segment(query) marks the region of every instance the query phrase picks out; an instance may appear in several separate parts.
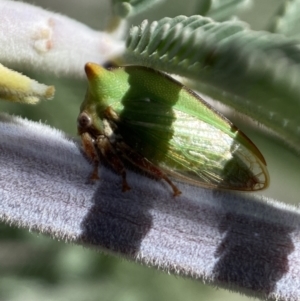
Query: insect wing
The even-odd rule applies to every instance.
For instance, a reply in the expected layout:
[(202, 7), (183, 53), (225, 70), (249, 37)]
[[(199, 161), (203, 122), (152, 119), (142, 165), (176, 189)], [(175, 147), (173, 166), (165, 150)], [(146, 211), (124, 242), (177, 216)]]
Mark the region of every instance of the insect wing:
[[(167, 157), (174, 158), (178, 164), (176, 167), (169, 171), (170, 174), (191, 183), (209, 187), (217, 187), (225, 189), (242, 190), (259, 190), (265, 188), (268, 184), (268, 173), (264, 163), (244, 145), (240, 143), (236, 137), (232, 137), (227, 133), (218, 128), (179, 111), (176, 120), (173, 125), (175, 134), (170, 141), (170, 149)], [(238, 130), (235, 134), (241, 139), (247, 138)]]
[[(201, 102), (190, 112), (186, 112), (185, 106), (181, 107), (179, 103), (174, 106), (147, 98), (123, 101), (118, 129), (124, 140), (131, 147), (172, 176), (182, 181), (201, 186), (237, 190), (259, 190), (265, 188), (268, 184), (268, 174), (263, 157), (253, 143), (241, 132), (224, 118)], [(205, 105), (205, 113), (203, 117), (200, 113)]]

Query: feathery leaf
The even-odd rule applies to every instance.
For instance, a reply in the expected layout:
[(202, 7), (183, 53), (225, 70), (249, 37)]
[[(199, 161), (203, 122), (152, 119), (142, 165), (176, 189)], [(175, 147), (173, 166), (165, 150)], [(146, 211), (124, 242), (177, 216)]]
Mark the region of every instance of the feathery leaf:
[(300, 138), (300, 130), (298, 113), (300, 109), (300, 87), (298, 83), (300, 79), (300, 55), (299, 42), (281, 35), (264, 32), (251, 31), (245, 23), (236, 21), (229, 21), (221, 23), (215, 22), (211, 19), (199, 16), (179, 16), (175, 18), (165, 18), (157, 22), (150, 23), (146, 20), (138, 27), (133, 27), (127, 40), (127, 50), (125, 56), (127, 62), (151, 67), (171, 73), (176, 73), (196, 80), (199, 90), (220, 100), (272, 129), (284, 142), (289, 144), (299, 152)]

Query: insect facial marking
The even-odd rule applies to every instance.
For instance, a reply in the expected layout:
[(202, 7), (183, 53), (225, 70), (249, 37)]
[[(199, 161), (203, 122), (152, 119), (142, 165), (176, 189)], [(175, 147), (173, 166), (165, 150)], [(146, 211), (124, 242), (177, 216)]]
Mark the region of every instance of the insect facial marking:
[(80, 132), (85, 130), (89, 128), (92, 124), (92, 119), (86, 112), (82, 112), (78, 117), (77, 122), (78, 129)]

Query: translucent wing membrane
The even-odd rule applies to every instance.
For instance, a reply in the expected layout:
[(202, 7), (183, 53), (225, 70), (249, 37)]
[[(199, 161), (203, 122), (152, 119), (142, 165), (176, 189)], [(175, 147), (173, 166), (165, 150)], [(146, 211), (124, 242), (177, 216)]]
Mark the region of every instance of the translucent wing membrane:
[[(264, 163), (244, 146), (235, 139), (217, 128), (194, 118), (179, 111), (178, 116), (174, 125), (174, 132), (176, 133), (170, 141), (170, 151), (168, 155), (171, 161), (176, 161), (176, 167), (169, 173), (191, 183), (203, 186), (224, 188), (224, 189), (247, 190), (259, 190), (265, 188), (268, 184), (268, 174)], [(237, 136), (241, 132), (236, 132)], [(176, 157), (173, 153), (177, 153)]]
[[(183, 181), (202, 186), (238, 190), (259, 190), (265, 188), (268, 184), (268, 175), (264, 163), (234, 138), (212, 125), (186, 113), (149, 99), (127, 100), (123, 102), (124, 108), (120, 111), (119, 132), (128, 145), (136, 150), (170, 175)], [(240, 131), (236, 131), (234, 135), (240, 135)]]

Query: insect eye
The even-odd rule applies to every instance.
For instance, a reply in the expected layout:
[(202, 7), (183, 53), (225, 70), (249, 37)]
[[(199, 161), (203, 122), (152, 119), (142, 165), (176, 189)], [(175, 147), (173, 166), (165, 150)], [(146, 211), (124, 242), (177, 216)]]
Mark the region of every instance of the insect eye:
[(92, 123), (92, 119), (91, 118), (87, 113), (83, 112), (78, 116), (78, 117), (77, 121), (78, 125), (81, 129), (90, 127)]

